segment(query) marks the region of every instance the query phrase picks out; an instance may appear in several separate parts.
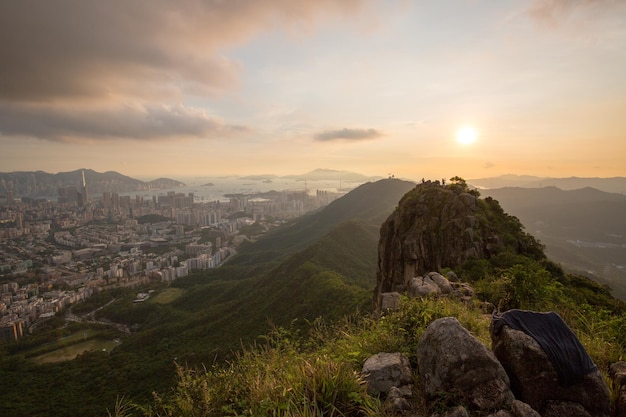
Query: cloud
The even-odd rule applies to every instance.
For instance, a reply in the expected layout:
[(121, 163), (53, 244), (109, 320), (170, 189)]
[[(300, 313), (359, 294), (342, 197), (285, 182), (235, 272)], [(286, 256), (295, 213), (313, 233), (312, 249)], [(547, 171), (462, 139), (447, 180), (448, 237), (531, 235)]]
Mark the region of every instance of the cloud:
[(318, 141), (328, 141), (341, 140), (358, 141), (375, 139), (384, 135), (375, 129), (350, 129), (344, 128), (337, 130), (328, 130), (315, 134), (314, 139)]
[(263, 31), (284, 30), (290, 34), (308, 31), (324, 18), (340, 16), (351, 17), (367, 0), (242, 0), (223, 1), (183, 0), (175, 2), (164, 0), (57, 0), (53, 1), (0, 1), (0, 131), (1, 135), (28, 136), (54, 141), (96, 140), (129, 138), (139, 140), (185, 137), (201, 138), (235, 134), (248, 128), (229, 125), (217, 118), (182, 104), (191, 100), (211, 98), (236, 90), (243, 70), (241, 62), (228, 56), (229, 51)]
[(492, 168), (496, 166), (493, 162), (488, 162), (490, 161), (486, 162), (483, 166), (483, 168), (488, 169)]
[(159, 140), (177, 138), (205, 138), (233, 136), (250, 130), (243, 126), (229, 125), (201, 110), (181, 105), (163, 105), (127, 104), (123, 106), (93, 107), (79, 109), (71, 106), (53, 106), (45, 104), (27, 105), (18, 106), (0, 102), (0, 134), (8, 136), (24, 136), (53, 141), (85, 141), (118, 139), (151, 140)]
[(226, 50), (243, 42), (261, 31), (280, 28), (293, 32), (311, 27), (322, 17), (329, 15), (351, 15), (364, 0), (250, 0), (226, 1), (181, 0), (176, 2), (162, 0), (80, 0), (57, 0), (53, 2), (9, 1), (0, 3), (0, 55), (0, 99), (20, 101), (41, 101), (74, 98), (107, 99), (120, 96), (135, 99), (174, 99), (184, 94), (213, 96), (236, 87), (241, 70), (240, 63), (224, 54)]
[[(617, 8), (623, 8), (623, 0), (533, 0), (530, 4), (526, 12), (534, 21), (545, 27), (556, 28), (567, 22), (572, 20), (580, 22), (588, 23), (600, 17), (613, 17), (618, 12)], [(576, 26), (580, 29), (580, 24)]]

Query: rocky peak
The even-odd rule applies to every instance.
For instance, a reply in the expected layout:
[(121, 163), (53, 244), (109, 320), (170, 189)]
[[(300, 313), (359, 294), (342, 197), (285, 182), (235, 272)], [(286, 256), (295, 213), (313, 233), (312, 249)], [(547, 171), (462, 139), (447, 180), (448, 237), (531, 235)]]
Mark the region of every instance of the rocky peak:
[(455, 268), (471, 258), (486, 259), (502, 251), (511, 251), (539, 258), (545, 257), (541, 245), (530, 236), (523, 232), (523, 228), (518, 219), (505, 213), (497, 201), (490, 198), (480, 199), (478, 191), (469, 189), (463, 179), (456, 177), (447, 186), (437, 181), (424, 181), (403, 196), (395, 210), (381, 226), (378, 253), (377, 285), (374, 298), (376, 307), (379, 307), (379, 294), (387, 292), (405, 292), (412, 278), (422, 276), (431, 271), (438, 271), (444, 268)]

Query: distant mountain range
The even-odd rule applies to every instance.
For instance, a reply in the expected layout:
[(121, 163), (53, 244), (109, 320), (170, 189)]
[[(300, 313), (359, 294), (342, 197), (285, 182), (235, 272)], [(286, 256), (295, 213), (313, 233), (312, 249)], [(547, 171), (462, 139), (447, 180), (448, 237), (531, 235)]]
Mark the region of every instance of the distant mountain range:
[(507, 187), (537, 188), (553, 186), (563, 190), (572, 190), (590, 187), (606, 192), (615, 193), (626, 194), (626, 177), (596, 178), (586, 178), (578, 177), (558, 178), (542, 177), (523, 175), (512, 175), (510, 174), (496, 177), (473, 179), (467, 179), (468, 183), (478, 188), (489, 189)]
[(89, 194), (95, 194), (107, 191), (121, 193), (126, 192), (173, 188), (185, 186), (182, 182), (166, 178), (161, 178), (147, 182), (132, 178), (113, 171), (100, 173), (90, 169), (80, 169), (74, 171), (52, 174), (41, 171), (0, 173), (0, 194), (6, 195), (7, 191), (12, 191), (15, 197), (50, 197), (58, 195), (58, 189), (64, 187), (79, 187), (82, 183), (82, 173), (84, 173)]
[(254, 175), (241, 177), (241, 179), (258, 180), (269, 180), (279, 178), (298, 180), (324, 181), (325, 180), (337, 181), (341, 180), (358, 182), (375, 181), (383, 178), (382, 177), (376, 176), (366, 176), (362, 174), (352, 172), (343, 170), (321, 169), (316, 169), (307, 173), (303, 174), (281, 176), (271, 175)]
[(626, 300), (626, 212), (626, 194), (610, 193), (589, 187), (573, 190), (564, 190), (551, 186), (539, 188), (508, 187), (480, 190), (482, 196), (490, 196), (499, 201), (505, 211), (519, 218), (529, 233), (536, 237), (545, 244), (547, 255), (568, 270), (582, 272), (593, 277), (598, 282), (609, 285), (614, 291), (613, 295)]
[[(36, 198), (57, 196), (59, 188), (66, 187), (80, 187), (82, 183), (82, 172), (84, 171), (89, 194), (99, 194), (106, 191), (119, 193), (141, 191), (177, 188), (187, 186), (183, 182), (167, 178), (160, 178), (150, 181), (143, 181), (112, 171), (102, 173), (89, 169), (80, 169), (73, 171), (53, 174), (42, 171), (27, 171), (4, 173), (0, 173), (0, 197), (7, 195), (8, 191), (12, 191), (15, 197), (31, 197)], [(254, 181), (269, 181), (280, 178), (295, 180), (326, 181), (342, 181), (363, 183), (383, 179), (377, 176), (373, 177), (343, 170), (317, 169), (304, 174), (281, 176), (269, 174), (242, 176), (237, 178)]]

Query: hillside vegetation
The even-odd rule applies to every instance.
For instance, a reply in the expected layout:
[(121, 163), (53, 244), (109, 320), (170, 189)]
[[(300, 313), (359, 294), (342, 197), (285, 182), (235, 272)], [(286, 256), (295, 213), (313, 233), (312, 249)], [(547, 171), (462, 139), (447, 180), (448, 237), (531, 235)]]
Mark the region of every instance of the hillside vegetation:
[[(269, 415), (292, 416), (379, 416), (387, 413), (379, 399), (368, 395), (358, 374), (366, 358), (379, 352), (403, 352), (416, 365), (416, 343), (428, 325), (438, 318), (453, 316), (484, 343), (489, 345), (489, 316), (485, 316), (478, 303), (466, 303), (454, 298), (432, 297), (425, 299), (409, 299), (405, 297), (400, 310), (377, 319), (370, 314), (355, 314), (338, 321), (315, 318), (312, 327), (303, 328), (294, 322), (276, 326), (258, 343), (246, 348), (230, 361), (207, 368), (177, 367), (177, 386), (171, 391), (159, 393), (148, 405), (120, 399), (111, 413), (116, 415), (203, 416), (260, 416)], [(581, 276), (565, 274), (559, 266), (546, 259), (540, 243), (526, 233), (518, 219), (505, 213), (494, 199), (480, 199), (476, 215), (500, 240), (499, 249), (486, 258), (471, 258), (454, 268), (457, 274), (476, 288), (478, 301), (494, 303), (502, 310), (517, 308), (542, 311), (551, 310), (559, 312), (580, 339), (599, 369), (606, 373), (609, 364), (623, 358), (626, 351), (626, 305), (612, 297), (608, 288)], [(311, 267), (294, 256), (284, 266), (291, 262), (298, 266), (299, 282), (317, 276), (316, 285), (333, 282), (331, 271)], [(322, 240), (299, 255), (307, 259), (326, 259), (329, 253), (322, 250), (330, 244)], [(357, 294), (343, 293), (346, 288), (331, 286), (322, 294), (342, 304)], [(340, 236), (355, 236), (354, 243), (367, 232), (356, 223), (340, 226), (351, 231)], [(427, 412), (437, 411), (426, 407), (417, 388), (414, 408)], [(455, 399), (443, 397), (435, 406), (441, 411), (453, 406)], [(297, 287), (287, 289), (286, 294), (301, 294)], [(419, 198), (420, 189), (402, 199)], [(299, 298), (296, 303), (308, 306), (306, 299)], [(297, 314), (307, 315), (308, 310), (304, 306)], [(280, 309), (280, 305), (270, 302), (273, 307)], [(275, 270), (279, 277), (283, 272), (279, 269)], [(339, 267), (331, 262), (328, 267)]]
[[(96, 317), (128, 325), (134, 331), (130, 336), (115, 334), (123, 342), (111, 352), (86, 352), (70, 362), (37, 365), (27, 358), (34, 341), (26, 339), (11, 346), (2, 345), (0, 415), (59, 416), (77, 415), (156, 416), (351, 416), (386, 415), (379, 400), (368, 395), (358, 374), (366, 357), (382, 351), (406, 353), (415, 364), (414, 348), (421, 333), (435, 318), (457, 316), (462, 324), (487, 344), (489, 320), (473, 305), (446, 298), (404, 299), (400, 310), (377, 320), (371, 310), (378, 258), (379, 227), (414, 184), (391, 179), (363, 185), (318, 212), (296, 220), (241, 248), (239, 255), (220, 268), (175, 281), (170, 288), (154, 283), (155, 297), (143, 303), (132, 303), (136, 293), (103, 294), (94, 306), (111, 302)], [(601, 370), (624, 355), (626, 344), (625, 304), (611, 297), (609, 289), (580, 276), (566, 274), (542, 254), (541, 245), (524, 232), (520, 221), (504, 212), (495, 200), (480, 200), (480, 216), (501, 234), (506, 242), (526, 242), (526, 252), (504, 250), (488, 259), (471, 259), (454, 269), (461, 279), (474, 285), (479, 300), (507, 307), (558, 311), (574, 329)], [(63, 329), (53, 326), (40, 337), (52, 337)]]
[(176, 365), (200, 368), (232, 359), (233, 355), (275, 326), (295, 326), (304, 332), (317, 317), (323, 316), (332, 321), (355, 311), (371, 309), (371, 289), (375, 284), (376, 250), (380, 222), (392, 211), (403, 194), (413, 187), (413, 183), (392, 179), (365, 184), (321, 210), (291, 222), (253, 242), (241, 246), (236, 257), (217, 269), (192, 274), (171, 284), (177, 295), (168, 303), (158, 302), (160, 293), (169, 290), (165, 284), (155, 284), (142, 290), (156, 290), (152, 298), (144, 303), (132, 303), (139, 289), (124, 293), (104, 293), (89, 301), (89, 311), (115, 300), (95, 315), (100, 320), (108, 320), (130, 326), (132, 335), (114, 334), (123, 342), (111, 352), (86, 352), (73, 361), (36, 365), (27, 358), (33, 346), (59, 338), (62, 334), (62, 320), (47, 330), (12, 345), (0, 345), (0, 415), (59, 416), (103, 416), (120, 395), (139, 403), (150, 401), (153, 392), (167, 392), (176, 382)]
[(626, 256), (626, 221), (623, 215), (626, 210), (626, 195), (606, 192), (591, 188), (564, 191), (555, 187), (533, 188), (508, 187), (497, 189), (484, 190), (482, 194), (489, 195), (498, 200), (506, 211), (518, 217), (532, 234), (539, 238), (546, 246), (546, 253), (570, 272), (581, 272), (597, 281), (611, 286), (614, 296), (626, 301), (626, 271), (624, 263)]

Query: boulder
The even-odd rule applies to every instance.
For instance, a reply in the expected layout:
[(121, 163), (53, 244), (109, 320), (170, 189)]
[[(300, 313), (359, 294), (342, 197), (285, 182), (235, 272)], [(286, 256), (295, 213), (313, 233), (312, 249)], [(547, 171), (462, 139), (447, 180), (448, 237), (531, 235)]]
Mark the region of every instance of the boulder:
[(409, 390), (408, 394), (398, 387), (392, 386), (387, 393), (387, 397), (386, 402), (389, 408), (393, 411), (404, 411), (412, 409), (410, 405), (406, 398), (410, 398), (412, 393)]
[(585, 376), (582, 381), (573, 385), (566, 387), (560, 385), (557, 372), (546, 354), (535, 339), (521, 331), (511, 329), (508, 325), (503, 325), (497, 333), (492, 330), (491, 334), (493, 351), (508, 374), (511, 382), (511, 388), (517, 399), (527, 403), (543, 417), (556, 417), (562, 415), (562, 410), (567, 409), (572, 413), (569, 417), (577, 415), (579, 408), (567, 403), (578, 404), (593, 417), (607, 417), (609, 413), (609, 391), (598, 370)]
[(362, 371), (363, 378), (367, 382), (369, 395), (387, 395), (389, 391), (392, 387), (402, 387), (413, 383), (413, 379), (412, 370), (408, 358), (404, 355), (400, 353), (386, 353), (382, 352), (372, 356), (366, 360), (363, 366)]
[[(471, 294), (463, 291), (458, 291), (459, 288), (462, 288), (464, 284), (466, 288), (470, 288), (469, 285), (457, 282), (453, 284), (445, 277), (437, 272), (430, 272), (422, 276), (412, 277), (407, 284), (409, 297), (424, 297), (433, 294), (445, 294), (443, 295), (453, 294), (459, 297)], [(473, 295), (473, 290), (470, 291)]]
[(446, 274), (446, 278), (447, 278), (449, 282), (458, 282), (459, 280), (459, 279), (457, 275), (454, 271), (448, 271)]
[(447, 278), (437, 272), (431, 272), (426, 275), (433, 283), (437, 285), (441, 293), (446, 294), (450, 294), (453, 290), (452, 286)]
[(394, 310), (398, 310), (400, 307), (400, 303), (401, 297), (400, 293), (396, 292), (389, 292), (387, 293), (383, 293), (379, 296), (381, 297), (380, 303), (382, 311)]
[(506, 408), (514, 398), (509, 387), (509, 379), (504, 369), (489, 349), (462, 327), (456, 318), (449, 317), (436, 320), (431, 323), (420, 338), (418, 343), (417, 352), (419, 379), (427, 399), (432, 399), (442, 392), (458, 393), (468, 405), (483, 410)]
[(612, 380), (613, 391), (616, 395), (615, 402), (615, 408), (614, 417), (626, 417), (626, 362), (620, 361), (610, 365), (610, 376)]
[(428, 277), (414, 277), (409, 281), (408, 288), (408, 296), (417, 298), (418, 297), (425, 297), (431, 294), (441, 293), (441, 291), (437, 285)]

